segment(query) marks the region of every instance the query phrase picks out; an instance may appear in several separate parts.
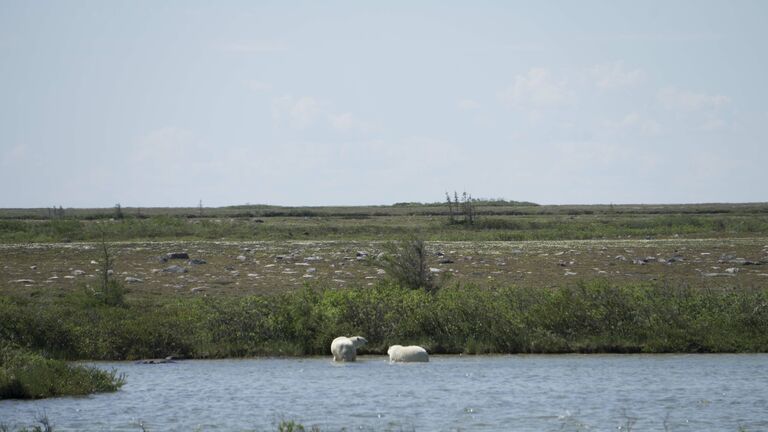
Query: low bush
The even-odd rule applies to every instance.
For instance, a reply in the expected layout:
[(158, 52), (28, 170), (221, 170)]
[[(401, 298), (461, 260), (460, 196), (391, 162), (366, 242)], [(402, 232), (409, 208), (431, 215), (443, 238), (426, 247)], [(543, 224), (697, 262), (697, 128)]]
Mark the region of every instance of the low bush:
[(88, 366), (72, 365), (60, 360), (46, 358), (41, 355), (6, 342), (0, 342), (0, 399), (16, 398), (21, 399), (32, 399), (66, 395), (82, 395), (97, 392), (117, 391), (123, 384), (125, 378), (114, 371), (106, 371)]
[(200, 298), (147, 301), (117, 308), (98, 303), (85, 304), (72, 295), (52, 304), (36, 304), (27, 300), (0, 298), (0, 338), (57, 358), (115, 360), (164, 357), (170, 355), (192, 358), (213, 358), (264, 355), (327, 355), (330, 342), (337, 335), (362, 334), (369, 341), (361, 353), (385, 353), (389, 344), (419, 344), (436, 353), (671, 352), (768, 352), (768, 288), (745, 288), (709, 290), (660, 283), (624, 285), (595, 280), (558, 288), (538, 289), (513, 287), (480, 287), (450, 283), (433, 292), (405, 288), (393, 282), (341, 290), (314, 286), (281, 295), (234, 298)]

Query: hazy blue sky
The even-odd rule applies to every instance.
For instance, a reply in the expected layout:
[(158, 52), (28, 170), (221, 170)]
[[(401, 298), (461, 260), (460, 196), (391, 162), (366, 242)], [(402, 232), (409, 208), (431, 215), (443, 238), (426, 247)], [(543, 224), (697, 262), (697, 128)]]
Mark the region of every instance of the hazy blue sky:
[(768, 1), (634, 1), (311, 2), (1, 1), (0, 6), (0, 207), (91, 206), (197, 206), (199, 199), (207, 206), (255, 203), (296, 205), (365, 204), (442, 200), (445, 191), (469, 191), (475, 196), (552, 203), (670, 203), (768, 201)]

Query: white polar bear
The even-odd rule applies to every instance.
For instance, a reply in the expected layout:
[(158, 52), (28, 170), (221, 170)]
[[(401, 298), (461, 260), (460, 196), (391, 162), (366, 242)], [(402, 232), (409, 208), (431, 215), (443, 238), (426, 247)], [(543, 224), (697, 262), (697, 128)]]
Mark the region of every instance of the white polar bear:
[(362, 346), (367, 343), (367, 340), (360, 336), (350, 337), (343, 336), (333, 339), (331, 346), (331, 353), (332, 351), (334, 361), (356, 361), (356, 352), (357, 348)]
[(391, 362), (429, 362), (429, 357), (427, 351), (423, 348), (419, 346), (408, 346), (394, 345), (389, 347), (387, 352)]

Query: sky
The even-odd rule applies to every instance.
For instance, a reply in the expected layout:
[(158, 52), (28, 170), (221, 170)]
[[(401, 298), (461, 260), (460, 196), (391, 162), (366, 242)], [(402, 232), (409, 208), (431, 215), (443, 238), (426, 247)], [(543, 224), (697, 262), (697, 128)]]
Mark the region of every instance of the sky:
[(547, 204), (746, 202), (768, 202), (768, 1), (387, 1), (262, 2), (258, 1), (0, 1), (0, 6), (0, 207), (134, 207), (263, 204), (286, 205), (361, 205), (442, 201), (446, 191)]

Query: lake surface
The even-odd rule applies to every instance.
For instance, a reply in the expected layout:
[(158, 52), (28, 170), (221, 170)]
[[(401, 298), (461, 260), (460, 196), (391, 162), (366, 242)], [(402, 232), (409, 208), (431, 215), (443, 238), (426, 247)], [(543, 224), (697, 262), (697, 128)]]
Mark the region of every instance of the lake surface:
[(183, 361), (171, 364), (95, 363), (99, 368), (115, 368), (126, 374), (127, 384), (117, 393), (32, 401), (0, 401), (0, 422), (13, 428), (32, 424), (38, 415), (45, 413), (58, 431), (141, 431), (140, 422), (149, 431), (191, 431), (274, 430), (282, 418), (325, 430), (388, 430), (397, 431), (468, 430), (558, 431), (563, 430), (707, 431), (768, 430), (768, 354), (748, 355), (575, 355), (433, 356), (427, 364), (389, 364), (384, 356), (362, 356), (356, 363), (335, 364), (328, 358)]

